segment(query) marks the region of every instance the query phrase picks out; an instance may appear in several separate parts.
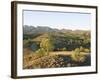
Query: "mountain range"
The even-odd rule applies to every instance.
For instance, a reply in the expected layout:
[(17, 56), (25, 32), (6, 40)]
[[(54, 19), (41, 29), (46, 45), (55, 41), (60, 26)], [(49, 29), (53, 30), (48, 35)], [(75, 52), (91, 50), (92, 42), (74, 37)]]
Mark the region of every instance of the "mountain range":
[(87, 32), (91, 32), (88, 30), (77, 30), (65, 29), (61, 29), (51, 28), (48, 26), (37, 26), (37, 27), (25, 25), (24, 24), (23, 29), (24, 34), (28, 34), (27, 33), (29, 34), (40, 33), (53, 32), (64, 32), (62, 33), (67, 32), (73, 32), (78, 33)]

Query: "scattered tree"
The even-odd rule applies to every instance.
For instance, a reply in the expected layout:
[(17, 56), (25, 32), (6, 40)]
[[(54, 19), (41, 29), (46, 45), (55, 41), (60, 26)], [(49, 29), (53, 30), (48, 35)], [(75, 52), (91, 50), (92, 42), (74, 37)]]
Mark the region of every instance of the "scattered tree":
[(46, 38), (42, 39), (41, 43), (40, 44), (40, 48), (44, 49), (47, 55), (50, 54), (48, 53), (54, 49), (53, 43), (52, 45), (52, 41), (49, 40), (51, 39), (44, 39)]

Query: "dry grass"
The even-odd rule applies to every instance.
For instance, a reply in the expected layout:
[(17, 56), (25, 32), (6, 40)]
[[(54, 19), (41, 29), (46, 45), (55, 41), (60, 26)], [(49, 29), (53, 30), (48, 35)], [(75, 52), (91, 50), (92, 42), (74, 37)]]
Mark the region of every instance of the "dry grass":
[[(69, 58), (67, 57), (72, 55), (71, 54), (74, 52), (72, 51), (60, 51), (50, 52), (48, 56), (45, 56), (41, 57), (35, 53), (30, 51), (29, 49), (28, 53), (29, 52), (28, 54), (26, 49), (25, 52), (23, 59), (23, 68), (26, 69), (32, 69), (36, 67), (39, 68), (44, 67), (48, 68), (46, 67), (50, 67), (50, 66), (49, 64), (53, 64), (51, 67), (57, 67), (58, 64), (59, 66), (61, 67), (65, 66), (66, 68), (67, 65), (65, 61), (60, 61), (60, 59), (63, 60), (63, 57)], [(81, 55), (89, 55), (89, 53), (81, 52)], [(56, 64), (57, 63), (57, 65), (52, 63), (54, 62), (51, 61), (53, 61), (53, 58), (55, 60), (59, 60), (57, 61), (59, 62), (55, 61)], [(72, 64), (72, 65), (74, 65), (75, 67), (75, 65), (79, 66), (76, 64)], [(71, 66), (71, 64), (70, 62), (69, 64), (68, 62), (68, 67), (69, 65), (70, 64)]]
[[(74, 52), (72, 51), (54, 51), (56, 52), (51, 52), (48, 54), (53, 55), (64, 55), (69, 56)], [(91, 53), (80, 52), (80, 54), (85, 55), (89, 55)]]

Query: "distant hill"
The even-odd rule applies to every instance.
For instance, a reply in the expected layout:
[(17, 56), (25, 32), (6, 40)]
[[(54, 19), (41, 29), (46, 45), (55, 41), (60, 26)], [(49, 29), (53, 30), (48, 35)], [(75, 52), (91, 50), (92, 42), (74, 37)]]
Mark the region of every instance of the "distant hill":
[(56, 29), (53, 29), (47, 26), (39, 26), (35, 27), (33, 26), (29, 26), (25, 25), (23, 28), (24, 34), (31, 33), (29, 34), (35, 33), (39, 33), (52, 32), (58, 32), (60, 30)]
[(44, 33), (49, 32), (53, 32), (57, 33), (55, 32), (68, 33), (72, 33), (70, 34), (74, 33), (72, 34), (76, 33), (79, 34), (77, 33), (81, 34), (82, 33), (83, 34), (85, 32), (89, 34), (91, 32), (89, 30), (85, 31), (87, 30), (73, 30), (75, 31), (68, 29), (59, 29), (51, 28), (48, 26), (37, 26), (37, 27), (25, 25), (24, 24), (23, 29), (24, 34), (28, 34), (39, 33)]

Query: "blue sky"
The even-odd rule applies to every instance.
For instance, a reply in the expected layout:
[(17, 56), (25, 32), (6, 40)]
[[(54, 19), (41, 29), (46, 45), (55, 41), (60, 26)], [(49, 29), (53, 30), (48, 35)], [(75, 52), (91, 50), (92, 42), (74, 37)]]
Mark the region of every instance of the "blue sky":
[(23, 21), (24, 19), (23, 24), (26, 25), (38, 27), (36, 26), (48, 26), (52, 28), (63, 29), (67, 29), (78, 30), (76, 29), (83, 30), (90, 30), (90, 25), (91, 27), (90, 23), (91, 25), (91, 14), (87, 13), (78, 13), (72, 12), (74, 13), (66, 12), (67, 13), (63, 12), (54, 12), (40, 11), (32, 11), (24, 10), (23, 13)]

